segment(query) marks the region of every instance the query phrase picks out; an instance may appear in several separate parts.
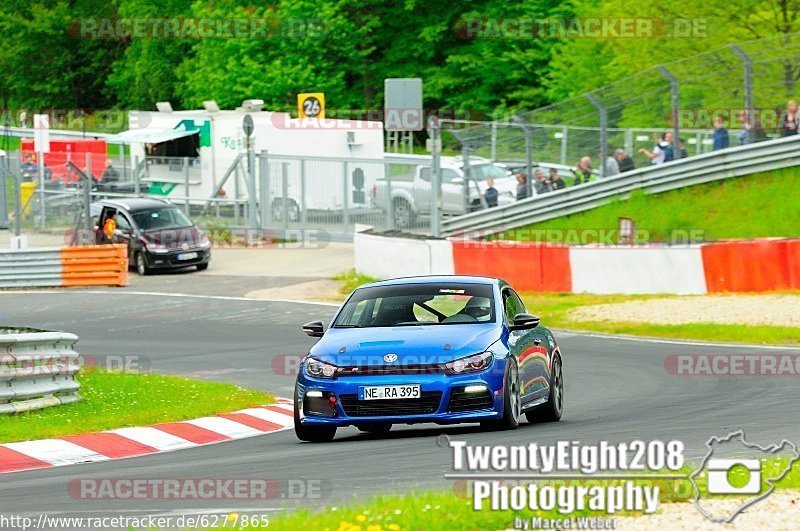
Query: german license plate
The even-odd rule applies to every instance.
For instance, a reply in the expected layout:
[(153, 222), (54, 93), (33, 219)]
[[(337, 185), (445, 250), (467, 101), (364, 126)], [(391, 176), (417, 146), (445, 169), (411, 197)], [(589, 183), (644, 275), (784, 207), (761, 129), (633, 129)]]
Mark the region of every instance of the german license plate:
[(416, 399), (420, 398), (421, 394), (419, 385), (395, 385), (391, 386), (379, 386), (359, 387), (358, 394), (360, 400), (402, 399)]
[(191, 252), (189, 253), (183, 253), (178, 255), (177, 258), (179, 260), (188, 260), (197, 258), (198, 255), (197, 252)]

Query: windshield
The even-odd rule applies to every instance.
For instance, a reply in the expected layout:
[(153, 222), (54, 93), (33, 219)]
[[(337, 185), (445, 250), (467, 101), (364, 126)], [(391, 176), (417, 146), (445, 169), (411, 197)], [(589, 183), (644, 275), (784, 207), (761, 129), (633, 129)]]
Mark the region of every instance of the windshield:
[(508, 176), (505, 170), (497, 166), (490, 164), (479, 164), (481, 165), (470, 166), (472, 179), (479, 181), (484, 181), (488, 178), (491, 177), (495, 179), (503, 178)]
[(194, 226), (192, 221), (188, 219), (181, 210), (173, 206), (162, 207), (139, 211), (132, 214), (135, 222), (139, 229), (143, 231), (148, 231), (168, 229), (187, 228)]
[(495, 321), (493, 297), (493, 287), (488, 284), (430, 283), (428, 284), (410, 284), (363, 288), (358, 289), (349, 299), (334, 323), (333, 328), (382, 327), (486, 323)]

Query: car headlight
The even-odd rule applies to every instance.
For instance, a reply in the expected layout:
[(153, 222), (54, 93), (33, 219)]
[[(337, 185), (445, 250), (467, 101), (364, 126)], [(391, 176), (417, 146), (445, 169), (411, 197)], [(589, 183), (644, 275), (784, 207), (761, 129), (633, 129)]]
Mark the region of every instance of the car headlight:
[(147, 250), (151, 252), (161, 254), (169, 252), (169, 248), (162, 244), (152, 243), (147, 243), (146, 246)]
[(493, 357), (492, 353), (488, 351), (479, 354), (473, 355), (452, 361), (445, 364), (445, 373), (451, 375), (455, 375), (478, 372), (487, 369), (492, 361)]
[(208, 237), (205, 233), (200, 234), (199, 243), (199, 247), (205, 249), (209, 248), (211, 245), (210, 241)]
[(319, 378), (334, 378), (337, 371), (337, 367), (331, 364), (329, 364), (313, 358), (309, 358), (306, 360), (305, 369), (308, 376)]

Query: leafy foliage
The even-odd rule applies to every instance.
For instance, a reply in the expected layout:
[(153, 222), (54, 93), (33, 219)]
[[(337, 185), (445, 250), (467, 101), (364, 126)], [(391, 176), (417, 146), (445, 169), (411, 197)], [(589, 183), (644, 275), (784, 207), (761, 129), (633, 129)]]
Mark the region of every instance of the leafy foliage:
[[(262, 98), (270, 109), (292, 109), (298, 91), (323, 91), (332, 110), (381, 108), (384, 77), (423, 77), (426, 107), (468, 111), (471, 119), (535, 108), (595, 89), (645, 69), (744, 40), (790, 34), (799, 29), (800, 0), (710, 0), (676, 4), (622, 0), (524, 0), (513, 4), (491, 0), (404, 0), (270, 0), (259, 4), (250, 0), (219, 0), (211, 3), (188, 0), (114, 0), (106, 3), (89, 0), (35, 0), (28, 2), (0, 1), (0, 95), (6, 108), (152, 108), (156, 101), (170, 100), (176, 108), (192, 108), (211, 98), (229, 108), (246, 98)], [(624, 38), (558, 37), (535, 30), (537, 22), (627, 19), (656, 20), (655, 34)], [(252, 23), (257, 30), (229, 35), (222, 31), (189, 35), (156, 30), (133, 35), (119, 32), (98, 37), (80, 30), (104, 20), (113, 26), (118, 20), (199, 22)], [(777, 82), (763, 94), (756, 93), (757, 100), (783, 99), (792, 93), (800, 72), (793, 62), (763, 66), (755, 74)], [(736, 88), (719, 91), (715, 102), (699, 87), (686, 87), (684, 105), (727, 105), (742, 99)], [(661, 99), (644, 101), (610, 117), (614, 123), (637, 124), (647, 121), (648, 109), (663, 107)], [(473, 33), (464, 30), (475, 26), (505, 29)], [(722, 59), (709, 56), (708, 70), (713, 73)], [(521, 21), (533, 22), (534, 31), (522, 29)], [(656, 81), (642, 80), (643, 91)]]

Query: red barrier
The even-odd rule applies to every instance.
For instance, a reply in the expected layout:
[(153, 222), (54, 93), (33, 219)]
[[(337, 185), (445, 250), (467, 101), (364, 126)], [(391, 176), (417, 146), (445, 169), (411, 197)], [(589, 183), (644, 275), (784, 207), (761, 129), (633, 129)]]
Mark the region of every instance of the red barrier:
[(701, 250), (708, 293), (723, 292), (760, 292), (796, 289), (800, 286), (800, 240), (753, 240), (751, 241), (730, 241), (704, 245)]
[(473, 241), (452, 241), (454, 274), (490, 276), (504, 279), (519, 291), (538, 291), (571, 292), (571, 272), (569, 262), (569, 252), (567, 247), (551, 247), (539, 244), (502, 241), (481, 242)]

